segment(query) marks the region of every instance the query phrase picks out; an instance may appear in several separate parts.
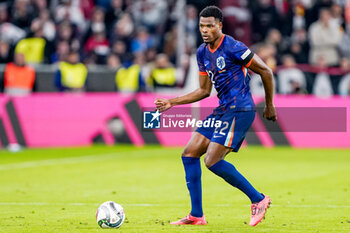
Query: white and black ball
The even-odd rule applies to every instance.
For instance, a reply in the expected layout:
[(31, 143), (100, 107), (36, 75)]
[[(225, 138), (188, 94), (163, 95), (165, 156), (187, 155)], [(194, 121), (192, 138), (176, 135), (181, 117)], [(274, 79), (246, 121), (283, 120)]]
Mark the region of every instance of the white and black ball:
[(103, 203), (102, 203), (97, 210), (96, 214), (96, 218), (98, 225), (102, 228), (119, 228), (123, 223), (125, 219), (125, 214), (122, 206), (112, 201), (108, 201)]

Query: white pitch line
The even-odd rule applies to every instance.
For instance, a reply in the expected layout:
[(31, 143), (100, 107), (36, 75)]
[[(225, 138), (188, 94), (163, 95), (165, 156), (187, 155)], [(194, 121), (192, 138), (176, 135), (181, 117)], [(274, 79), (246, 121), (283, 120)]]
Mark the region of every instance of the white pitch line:
[[(62, 203), (40, 202), (0, 202), (0, 206), (31, 206), (51, 206), (53, 205), (58, 206), (62, 206), (66, 205), (71, 206), (96, 206), (99, 204), (93, 203)], [(273, 204), (270, 206), (274, 207), (295, 208), (350, 208), (350, 205), (283, 205)], [(178, 205), (173, 205), (171, 204), (167, 205), (161, 204), (139, 203), (126, 203), (122, 205), (125, 206), (133, 206), (140, 207), (161, 206), (180, 206)], [(244, 207), (249, 207), (249, 205), (239, 205), (221, 204), (217, 204), (213, 206), (222, 207), (232, 207), (237, 206)]]
[[(87, 206), (91, 205), (95, 206), (99, 204), (91, 203), (59, 203), (41, 202), (0, 202), (0, 206), (8, 206), (6, 205), (13, 206), (51, 206), (53, 205), (58, 206), (62, 206), (66, 205), (71, 206)], [(141, 207), (158, 206), (162, 206), (159, 204), (155, 204), (139, 203), (135, 203), (133, 204), (124, 204), (122, 205), (129, 206), (137, 206)]]
[(298, 208), (350, 208), (350, 206), (348, 205), (275, 205), (273, 204), (270, 206), (274, 207), (272, 206), (280, 207), (284, 207), (289, 208), (287, 207)]
[(15, 163), (4, 164), (0, 165), (0, 171), (9, 170), (28, 168), (39, 167), (43, 166), (60, 165), (69, 164), (82, 163), (99, 161), (111, 159), (115, 158), (115, 157), (120, 154), (114, 153), (109, 153), (105, 154), (99, 154), (91, 155), (76, 157), (63, 158), (59, 159), (54, 159), (42, 160), (25, 162)]
[(15, 205), (22, 206), (32, 205), (35, 206), (43, 206), (60, 205), (67, 205), (76, 206), (93, 205), (90, 203), (58, 203), (40, 202), (27, 202), (29, 203), (23, 202), (0, 202), (1, 207), (2, 206), (10, 205), (17, 206)]

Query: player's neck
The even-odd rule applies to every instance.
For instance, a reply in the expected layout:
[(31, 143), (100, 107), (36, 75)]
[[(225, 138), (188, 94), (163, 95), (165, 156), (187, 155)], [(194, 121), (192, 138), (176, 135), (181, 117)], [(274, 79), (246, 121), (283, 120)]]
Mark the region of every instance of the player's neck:
[(209, 46), (211, 50), (215, 51), (219, 45), (221, 40), (224, 35), (221, 31), (221, 33), (219, 35), (213, 42), (209, 43)]

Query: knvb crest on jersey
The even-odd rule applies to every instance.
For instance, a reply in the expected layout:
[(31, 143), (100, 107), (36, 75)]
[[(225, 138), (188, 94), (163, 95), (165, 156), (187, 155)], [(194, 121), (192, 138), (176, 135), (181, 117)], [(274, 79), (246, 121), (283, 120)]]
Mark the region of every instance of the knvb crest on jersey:
[(217, 58), (216, 63), (217, 67), (221, 70), (225, 67), (225, 61), (224, 57), (221, 56)]

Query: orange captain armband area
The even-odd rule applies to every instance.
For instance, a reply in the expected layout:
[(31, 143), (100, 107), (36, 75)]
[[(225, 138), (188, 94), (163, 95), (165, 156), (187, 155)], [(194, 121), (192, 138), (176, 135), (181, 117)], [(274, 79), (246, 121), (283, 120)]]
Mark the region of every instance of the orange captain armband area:
[(208, 75), (207, 72), (199, 71), (199, 75)]
[(249, 67), (251, 64), (253, 60), (253, 56), (251, 59), (244, 67), (249, 68)]

